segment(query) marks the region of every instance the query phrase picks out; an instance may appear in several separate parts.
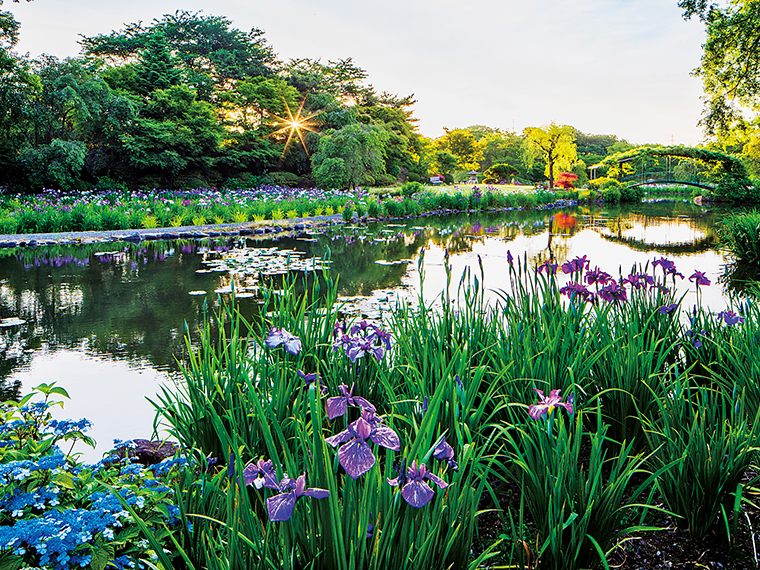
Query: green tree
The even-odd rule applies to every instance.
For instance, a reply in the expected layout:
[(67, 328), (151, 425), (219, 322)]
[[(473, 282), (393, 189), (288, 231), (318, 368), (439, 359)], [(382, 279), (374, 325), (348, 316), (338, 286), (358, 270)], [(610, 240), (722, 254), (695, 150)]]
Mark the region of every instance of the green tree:
[(44, 144), (34, 147), (27, 147), (19, 153), (19, 162), (24, 165), (30, 188), (35, 191), (39, 191), (45, 188), (50, 188), (68, 191), (75, 190), (82, 190), (86, 188), (82, 180), (87, 148), (84, 142), (78, 141), (54, 139), (48, 144)]
[(458, 166), (461, 170), (466, 171), (474, 170), (480, 168), (480, 161), (483, 156), (482, 147), (472, 132), (466, 129), (448, 129), (444, 127), (445, 134), (436, 141), (438, 150), (447, 151), (456, 156), (458, 160)]
[(722, 6), (702, 0), (681, 0), (678, 4), (682, 8), (686, 19), (696, 16), (705, 23), (707, 37), (703, 47), (703, 54), (700, 65), (693, 73), (702, 79), (706, 105), (701, 123), (709, 134), (725, 132), (746, 121), (745, 110), (757, 113), (760, 108), (760, 32), (760, 3), (755, 0), (733, 0)]
[(482, 146), (482, 158), (480, 162), (480, 168), (483, 172), (495, 164), (509, 164), (517, 170), (516, 174), (525, 177), (527, 174), (522, 167), (523, 163), (523, 139), (517, 135), (511, 132), (507, 132), (494, 129), (493, 132), (484, 135), (479, 141)]
[(18, 153), (27, 143), (29, 124), (34, 115), (32, 101), (40, 90), (40, 81), (32, 72), (29, 58), (19, 56), (12, 51), (18, 41), (19, 24), (10, 12), (0, 11), (0, 186), (20, 188), (25, 187), (24, 170), (17, 160)]
[(742, 150), (742, 155), (743, 161), (751, 178), (756, 179), (760, 178), (760, 136), (756, 135), (749, 140), (744, 146)]
[(412, 117), (411, 107), (415, 102), (411, 96), (401, 98), (384, 92), (378, 96), (373, 93), (366, 96), (362, 104), (357, 109), (360, 121), (381, 126), (388, 132), (389, 138), (386, 144), (385, 161), (385, 171), (393, 178), (386, 180), (387, 184), (399, 176), (402, 171), (408, 171), (415, 163), (417, 145), (414, 121)]
[(117, 179), (126, 180), (134, 184), (160, 185), (165, 187), (192, 186), (208, 183), (216, 176), (213, 168), (220, 154), (224, 131), (217, 121), (215, 111), (209, 103), (198, 100), (193, 90), (186, 86), (180, 85), (154, 92), (143, 108), (129, 108), (128, 102), (121, 103), (125, 119), (131, 111), (134, 115), (119, 125), (123, 130), (118, 134), (118, 138), (110, 148), (111, 159), (104, 162), (110, 166), (111, 171), (98, 173)]
[(295, 114), (297, 109), (300, 96), (299, 92), (282, 78), (257, 76), (251, 79), (239, 82), (223, 96), (222, 107), (228, 124), (241, 129), (255, 129), (268, 124), (288, 118), (290, 114)]
[(529, 157), (535, 153), (541, 155), (547, 163), (545, 173), (549, 180), (549, 188), (553, 188), (555, 171), (560, 170), (571, 170), (577, 160), (576, 147), (574, 140), (574, 130), (571, 126), (551, 124), (543, 127), (529, 127), (524, 130), (524, 135), (529, 153)]
[(355, 106), (364, 102), (366, 97), (375, 95), (373, 87), (363, 85), (363, 80), (368, 77), (368, 73), (353, 62), (352, 58), (342, 59), (324, 64), (318, 59), (301, 58), (291, 60), (282, 68), (282, 72), (288, 77), (289, 82), (303, 94), (319, 92), (328, 94), (345, 105)]
[(137, 86), (141, 94), (148, 94), (156, 90), (163, 90), (180, 83), (183, 75), (176, 65), (175, 59), (171, 53), (165, 36), (161, 32), (151, 35), (147, 40), (144, 49), (140, 51), (138, 63), (134, 66)]
[[(389, 136), (386, 130), (380, 126), (354, 123), (337, 130), (331, 130), (321, 134), (317, 151), (311, 158), (313, 174), (320, 186), (327, 188), (351, 188), (361, 184), (374, 184), (374, 175), (385, 174), (384, 155)], [(341, 186), (336, 186), (339, 178)]]
[(447, 150), (438, 150), (433, 153), (433, 165), (437, 172), (444, 175), (451, 176), (453, 172), (458, 166), (460, 159), (458, 157)]
[(232, 22), (225, 17), (201, 14), (181, 10), (155, 20), (149, 25), (144, 25), (140, 22), (127, 24), (122, 30), (90, 37), (83, 37), (81, 41), (85, 55), (104, 58), (113, 65), (123, 65), (135, 60), (155, 39), (163, 37), (171, 55), (185, 76), (186, 82), (195, 89), (200, 100), (212, 101), (218, 92), (226, 90), (230, 81), (243, 80), (262, 75), (271, 77), (276, 60), (274, 52), (268, 45), (261, 30), (253, 27), (248, 33), (232, 27)]
[(54, 139), (65, 140), (79, 140), (93, 143), (113, 96), (106, 82), (100, 77), (98, 63), (76, 58), (67, 58), (62, 61), (53, 56), (43, 56), (33, 63), (33, 68), (39, 79), (41, 88), (33, 100), (33, 109), (31, 142), (35, 145), (51, 143)]

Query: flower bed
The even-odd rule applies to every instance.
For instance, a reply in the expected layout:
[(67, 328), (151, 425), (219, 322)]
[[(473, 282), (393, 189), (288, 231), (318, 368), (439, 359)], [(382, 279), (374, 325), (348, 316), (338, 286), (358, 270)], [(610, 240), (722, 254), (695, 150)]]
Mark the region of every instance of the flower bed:
[(194, 225), (232, 223), (341, 214), (350, 219), (354, 212), (373, 217), (395, 217), (415, 215), (434, 210), (483, 210), (508, 207), (533, 207), (555, 201), (558, 196), (551, 192), (531, 193), (505, 192), (489, 187), (482, 191), (477, 187), (461, 189), (427, 190), (408, 197), (380, 196), (359, 188), (353, 191), (332, 191), (264, 186), (251, 190), (203, 189), (184, 191), (89, 192), (69, 194), (50, 190), (34, 196), (8, 196), (0, 198), (0, 234), (16, 234), (175, 227)]

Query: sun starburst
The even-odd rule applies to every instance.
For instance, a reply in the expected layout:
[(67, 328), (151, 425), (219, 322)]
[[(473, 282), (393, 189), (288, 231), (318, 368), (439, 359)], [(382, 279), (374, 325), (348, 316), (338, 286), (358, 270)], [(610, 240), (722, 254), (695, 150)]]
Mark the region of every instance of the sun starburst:
[(287, 138), (282, 153), (281, 160), (295, 135), (297, 135), (308, 157), (309, 152), (304, 140), (303, 131), (316, 132), (315, 128), (316, 124), (311, 120), (322, 111), (308, 115), (302, 114), (305, 99), (303, 99), (300, 104), (295, 114), (291, 110), (287, 102), (285, 102), (285, 106), (287, 113), (287, 118), (280, 117), (272, 113), (272, 117), (277, 120), (272, 125), (281, 127), (272, 133), (273, 137), (287, 132)]

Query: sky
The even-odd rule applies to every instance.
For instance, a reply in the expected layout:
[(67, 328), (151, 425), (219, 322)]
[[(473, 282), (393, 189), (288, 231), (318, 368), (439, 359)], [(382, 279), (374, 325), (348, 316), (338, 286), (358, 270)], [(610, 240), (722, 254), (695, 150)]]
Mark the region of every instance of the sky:
[(306, 57), (325, 61), (350, 58), (370, 75), (367, 80), (378, 90), (403, 96), (415, 94), (414, 116), (420, 133), (433, 138), (443, 134), (443, 129), (482, 125), (520, 132), (529, 125), (568, 124), (588, 134), (613, 134), (632, 143), (697, 144), (705, 138), (698, 124), (702, 112), (701, 81), (690, 74), (699, 64), (705, 31), (699, 21), (683, 21), (676, 0), (217, 0), (213, 2), (194, 0), (36, 0), (17, 4), (6, 0), (3, 6), (21, 22), (21, 40), (16, 50), (34, 57), (44, 53), (62, 57), (79, 55), (79, 35), (91, 36), (121, 29), (126, 22), (149, 21), (180, 9), (227, 17), (241, 30), (260, 28), (281, 61)]

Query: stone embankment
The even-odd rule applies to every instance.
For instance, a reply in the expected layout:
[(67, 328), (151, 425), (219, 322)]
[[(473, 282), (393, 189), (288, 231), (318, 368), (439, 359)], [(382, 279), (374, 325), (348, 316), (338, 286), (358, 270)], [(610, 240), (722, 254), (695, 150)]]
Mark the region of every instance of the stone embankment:
[(123, 242), (138, 243), (144, 241), (167, 240), (195, 240), (219, 237), (256, 236), (273, 235), (282, 233), (307, 231), (337, 224), (342, 222), (341, 216), (323, 216), (318, 218), (296, 219), (238, 224), (223, 224), (169, 228), (96, 231), (37, 234), (0, 235), (0, 248), (28, 247), (32, 248), (55, 245), (81, 245), (94, 243)]

